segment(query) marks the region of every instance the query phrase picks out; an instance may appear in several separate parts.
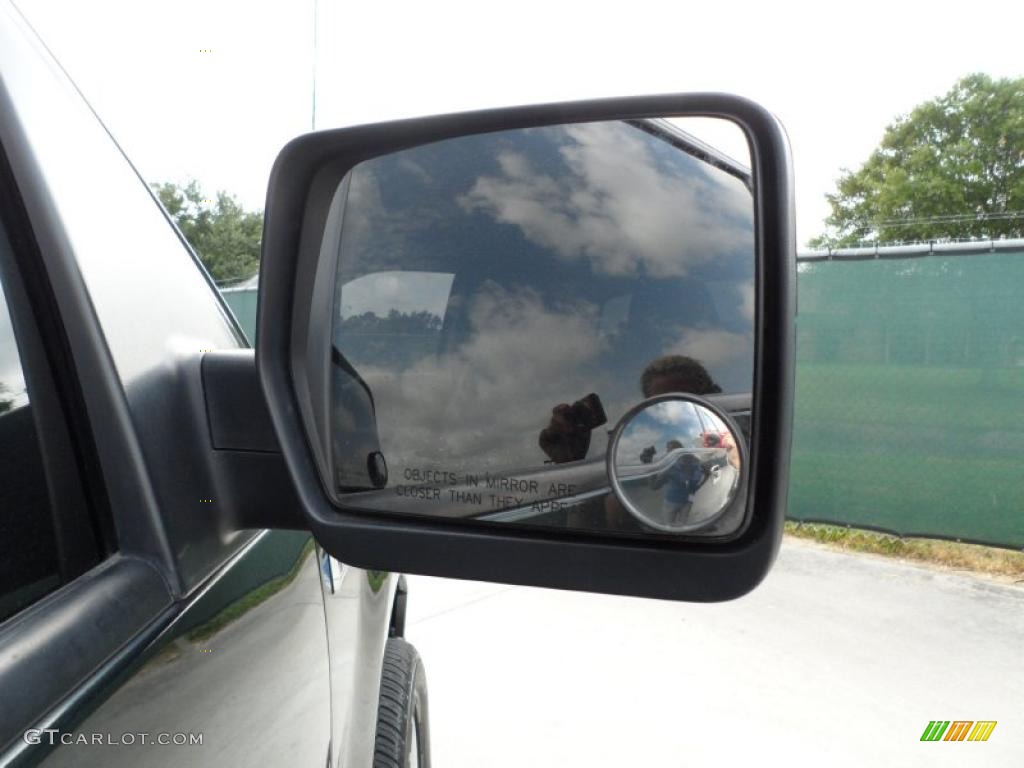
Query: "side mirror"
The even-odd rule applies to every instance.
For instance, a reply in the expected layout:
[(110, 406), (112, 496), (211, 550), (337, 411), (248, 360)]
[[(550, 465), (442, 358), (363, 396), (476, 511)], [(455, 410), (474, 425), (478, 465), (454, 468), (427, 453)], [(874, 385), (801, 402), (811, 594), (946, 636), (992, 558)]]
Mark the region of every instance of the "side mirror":
[[(791, 164), (785, 133), (772, 115), (748, 100), (717, 94), (690, 94), (535, 106), (402, 121), (304, 135), (284, 147), (273, 168), (266, 207), (257, 331), (256, 365), (270, 415), (308, 526), (329, 554), (359, 567), (553, 587), (699, 601), (733, 599), (756, 586), (771, 567), (781, 539), (788, 470), (793, 370), (795, 267)], [(676, 458), (708, 483), (694, 512), (656, 508), (653, 492), (636, 490), (640, 477), (668, 471)], [(700, 138), (723, 136), (723, 126), (740, 138), (729, 157)], [(655, 410), (683, 420), (656, 430)], [(673, 439), (688, 447), (673, 452), (665, 447)]]

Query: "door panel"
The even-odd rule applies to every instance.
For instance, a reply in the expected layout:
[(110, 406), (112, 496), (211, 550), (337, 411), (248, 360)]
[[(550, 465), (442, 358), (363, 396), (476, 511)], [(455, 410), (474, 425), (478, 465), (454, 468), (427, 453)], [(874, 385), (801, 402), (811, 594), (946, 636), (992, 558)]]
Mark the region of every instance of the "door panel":
[[(265, 532), (234, 559), (194, 598), (168, 629), (147, 650), (130, 675), (75, 731), (54, 736), (72, 743), (59, 745), (43, 765), (115, 768), (122, 766), (241, 766), (264, 765), (323, 766), (330, 742), (329, 671), (319, 571), (311, 536), (297, 532)], [(179, 734), (202, 743), (174, 743)], [(90, 743), (100, 733), (101, 744)]]
[(397, 576), (383, 571), (367, 571), (345, 565), (319, 550), (329, 642), (333, 715), (332, 742), (336, 765), (352, 768), (372, 765), (382, 661), (397, 582)]

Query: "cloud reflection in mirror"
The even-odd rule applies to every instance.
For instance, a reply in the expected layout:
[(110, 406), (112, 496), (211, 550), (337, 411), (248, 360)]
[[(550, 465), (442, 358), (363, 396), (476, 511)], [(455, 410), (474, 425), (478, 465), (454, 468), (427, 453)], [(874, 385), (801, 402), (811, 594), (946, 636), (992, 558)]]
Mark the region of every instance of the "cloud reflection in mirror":
[(559, 150), (565, 165), (556, 176), (534, 166), (527, 154), (506, 149), (497, 156), (501, 175), (480, 177), (459, 202), (467, 211), (480, 211), (521, 229), (526, 238), (566, 259), (589, 258), (595, 269), (611, 274), (632, 274), (641, 269), (654, 276), (684, 275), (690, 267), (749, 246), (750, 193), (742, 181), (726, 174), (712, 175), (686, 167), (697, 161), (673, 149), (667, 159), (642, 131), (626, 123), (596, 123), (543, 130), (564, 135)]

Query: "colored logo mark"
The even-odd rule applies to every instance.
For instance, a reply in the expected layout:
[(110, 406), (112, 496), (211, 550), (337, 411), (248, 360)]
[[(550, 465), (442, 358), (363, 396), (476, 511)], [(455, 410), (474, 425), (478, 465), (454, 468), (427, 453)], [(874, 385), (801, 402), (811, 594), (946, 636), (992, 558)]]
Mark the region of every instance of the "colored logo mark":
[(930, 721), (921, 737), (920, 741), (987, 741), (998, 721)]

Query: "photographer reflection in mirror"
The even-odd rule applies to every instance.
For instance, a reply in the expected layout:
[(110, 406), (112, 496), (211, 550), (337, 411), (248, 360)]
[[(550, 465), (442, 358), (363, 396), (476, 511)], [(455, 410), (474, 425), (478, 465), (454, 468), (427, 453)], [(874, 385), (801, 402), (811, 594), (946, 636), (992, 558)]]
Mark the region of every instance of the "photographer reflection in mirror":
[[(585, 459), (589, 448), (592, 430), (608, 422), (599, 396), (593, 393), (572, 405), (562, 404), (554, 406), (548, 426), (540, 433), (538, 444), (552, 463), (564, 463)], [(641, 389), (644, 398), (675, 392), (689, 393), (703, 396), (720, 393), (721, 389), (713, 380), (703, 365), (693, 358), (681, 355), (668, 355), (656, 359), (647, 365), (641, 376)]]
[(680, 440), (670, 440), (666, 446), (666, 455), (677, 454), (669, 466), (651, 478), (651, 487), (656, 490), (664, 487), (662, 499), (662, 512), (666, 524), (675, 526), (687, 523), (689, 514), (692, 509), (695, 495), (706, 479), (706, 473), (695, 455), (684, 450)]
[(592, 430), (607, 423), (607, 417), (600, 399), (596, 393), (592, 393), (570, 405), (561, 403), (553, 408), (549, 426), (542, 431), (539, 438), (539, 445), (552, 463), (565, 463), (585, 458), (590, 445)]
[(681, 355), (666, 355), (651, 362), (644, 371), (641, 377), (641, 388), (645, 398), (676, 392), (688, 393), (702, 396), (721, 393), (721, 389), (714, 381), (704, 366), (694, 358)]

